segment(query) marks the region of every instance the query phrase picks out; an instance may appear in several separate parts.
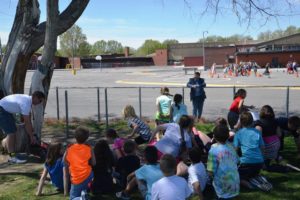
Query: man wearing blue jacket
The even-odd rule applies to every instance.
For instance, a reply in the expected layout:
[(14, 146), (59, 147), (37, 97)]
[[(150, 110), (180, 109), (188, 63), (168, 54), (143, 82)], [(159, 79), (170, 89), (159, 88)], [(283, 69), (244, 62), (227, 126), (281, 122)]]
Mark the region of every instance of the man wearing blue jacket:
[(190, 95), (190, 100), (192, 101), (193, 105), (193, 115), (195, 118), (196, 119), (200, 120), (202, 114), (204, 102), (206, 98), (206, 93), (205, 95), (204, 87), (206, 87), (206, 84), (203, 78), (200, 78), (200, 72), (195, 72), (194, 77), (195, 78), (190, 78), (188, 84), (187, 82), (187, 87), (191, 88)]

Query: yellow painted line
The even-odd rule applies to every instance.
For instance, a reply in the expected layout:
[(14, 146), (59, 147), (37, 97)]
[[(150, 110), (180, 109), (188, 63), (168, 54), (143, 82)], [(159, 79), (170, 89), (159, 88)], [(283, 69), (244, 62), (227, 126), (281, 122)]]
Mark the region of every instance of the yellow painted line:
[(154, 75), (152, 76), (156, 75), (156, 73), (150, 72), (135, 72), (131, 73), (127, 73), (130, 75)]
[(120, 81), (116, 81), (116, 83), (124, 84), (139, 85), (152, 85), (167, 86), (186, 86), (186, 84), (178, 83), (162, 82), (144, 82), (132, 81), (128, 81), (118, 80)]
[[(182, 83), (168, 82), (151, 82), (133, 81), (119, 80), (115, 82), (121, 84), (139, 85), (144, 85), (161, 86), (185, 86), (187, 85)], [(257, 89), (267, 89), (280, 90), (284, 90), (287, 88), (285, 87), (266, 87), (264, 88), (259, 85), (249, 85), (235, 84), (237, 85), (231, 84), (207, 84), (207, 87), (225, 87), (223, 88), (230, 87), (257, 87), (255, 86), (260, 87), (262, 88), (254, 88)], [(296, 87), (290, 86), (290, 89), (293, 90), (300, 90), (300, 87)]]

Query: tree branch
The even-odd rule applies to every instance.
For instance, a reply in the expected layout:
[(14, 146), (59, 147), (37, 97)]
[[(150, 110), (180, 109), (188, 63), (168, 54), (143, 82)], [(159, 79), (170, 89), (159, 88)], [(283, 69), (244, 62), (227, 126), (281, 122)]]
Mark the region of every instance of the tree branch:
[[(55, 32), (58, 36), (64, 32), (70, 28), (78, 19), (82, 14), (89, 2), (89, 0), (72, 0), (72, 1), (69, 5), (59, 16), (59, 17)], [(34, 42), (31, 48), (32, 48), (33, 51), (36, 51), (43, 45), (44, 41), (46, 26), (46, 22), (42, 22), (44, 23), (39, 24), (37, 28), (39, 30), (35, 32), (35, 33), (33, 37)]]
[[(216, 21), (217, 16), (223, 12), (221, 11), (229, 12), (231, 11), (237, 17), (239, 24), (246, 23), (248, 29), (251, 24), (253, 20), (257, 20), (261, 23), (266, 24), (269, 20), (274, 19), (278, 22), (278, 17), (283, 16), (295, 16), (300, 15), (300, 13), (291, 13), (294, 8), (295, 0), (285, 0), (281, 1), (277, 0), (221, 0), (208, 0), (204, 1), (202, 0), (204, 5), (200, 8), (201, 18), (202, 18), (207, 14), (214, 14), (214, 21)], [(184, 4), (188, 4), (188, 0), (183, 0)], [(285, 12), (287, 8), (289, 12)]]

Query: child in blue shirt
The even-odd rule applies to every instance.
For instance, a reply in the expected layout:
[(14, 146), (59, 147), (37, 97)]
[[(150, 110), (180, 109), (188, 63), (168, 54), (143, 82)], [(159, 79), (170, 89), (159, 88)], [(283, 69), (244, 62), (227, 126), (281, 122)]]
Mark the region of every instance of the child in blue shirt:
[(157, 181), (163, 177), (163, 175), (158, 162), (158, 154), (157, 150), (155, 146), (147, 146), (144, 151), (144, 159), (146, 163), (146, 164), (141, 167), (134, 172), (130, 174), (127, 178), (129, 181), (126, 187), (126, 189), (120, 192), (116, 193), (117, 198), (126, 199), (124, 198), (129, 198), (129, 194), (134, 188), (137, 185), (145, 200), (151, 200), (151, 191), (153, 183)]
[(43, 172), (39, 182), (38, 188), (36, 194), (38, 196), (42, 195), (42, 190), (48, 173), (49, 173), (52, 185), (56, 187), (59, 191), (63, 191), (66, 195), (68, 191), (64, 191), (64, 179), (65, 173), (64, 167), (64, 163), (62, 158), (63, 154), (62, 149), (63, 151), (62, 144), (60, 143), (54, 143), (49, 145)]
[(187, 115), (187, 108), (185, 104), (183, 104), (182, 100), (183, 98), (181, 94), (175, 94), (173, 100), (173, 102), (171, 106), (170, 113), (170, 122), (173, 122), (178, 123), (182, 115)]
[(216, 126), (213, 131), (213, 136), (217, 143), (213, 144), (209, 152), (207, 166), (207, 170), (213, 178), (213, 185), (218, 198), (221, 199), (231, 199), (239, 194), (240, 186), (240, 182), (238, 170), (237, 165), (238, 161), (238, 157), (234, 149), (227, 141), (229, 137), (229, 130), (227, 126), (221, 124)]
[(256, 129), (251, 127), (253, 122), (253, 118), (250, 112), (243, 112), (240, 116), (240, 121), (242, 128), (235, 134), (234, 139), (234, 146), (237, 150), (241, 150), (240, 164), (238, 169), (242, 185), (249, 187), (249, 179), (257, 176), (262, 168), (263, 166), (264, 160), (263, 156), (262, 151), (264, 144), (261, 133)]

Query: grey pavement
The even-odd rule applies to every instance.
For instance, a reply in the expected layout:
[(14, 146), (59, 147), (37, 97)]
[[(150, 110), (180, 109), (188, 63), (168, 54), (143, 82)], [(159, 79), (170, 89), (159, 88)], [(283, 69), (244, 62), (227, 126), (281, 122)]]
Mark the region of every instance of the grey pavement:
[[(185, 102), (188, 107), (188, 110), (191, 115), (192, 106), (189, 100), (189, 88), (184, 88), (189, 78), (193, 76), (193, 72), (189, 71), (189, 75), (185, 75), (181, 67), (151, 67), (119, 68), (107, 69), (90, 69), (78, 70), (75, 76), (68, 70), (55, 70), (53, 76), (46, 111), (46, 117), (53, 118), (57, 117), (56, 87), (59, 87), (59, 106), (61, 119), (65, 117), (65, 91), (68, 90), (69, 117), (86, 118), (88, 117), (97, 119), (97, 87), (99, 87), (100, 95), (100, 106), (101, 120), (104, 120), (105, 112), (104, 88), (107, 87), (108, 101), (108, 115), (110, 118), (121, 117), (122, 108), (128, 104), (132, 104), (135, 108), (138, 115), (139, 113), (139, 87), (141, 87), (141, 97), (142, 117), (154, 118), (155, 110), (155, 100), (159, 95), (159, 87), (164, 86), (170, 86), (170, 94), (180, 93), (184, 92)], [(204, 105), (203, 117), (212, 120), (218, 117), (226, 117), (227, 112), (233, 97), (233, 84), (238, 87), (251, 86), (251, 88), (247, 88), (248, 95), (245, 101), (246, 104), (255, 106), (257, 110), (263, 105), (268, 104), (272, 106), (278, 115), (284, 116), (286, 112), (287, 92), (286, 87), (280, 87), (276, 88), (271, 86), (300, 86), (300, 78), (297, 78), (293, 75), (288, 75), (282, 70), (272, 69), (271, 77), (254, 77), (254, 75), (247, 77), (229, 77), (224, 78), (222, 72), (213, 78), (209, 77), (207, 71), (202, 72), (201, 75), (205, 80), (208, 86), (206, 89), (207, 98)], [(290, 114), (300, 114), (300, 95), (299, 88), (290, 88), (289, 95), (289, 110)], [(28, 71), (26, 79), (25, 87), (29, 89), (31, 77), (34, 71)]]

